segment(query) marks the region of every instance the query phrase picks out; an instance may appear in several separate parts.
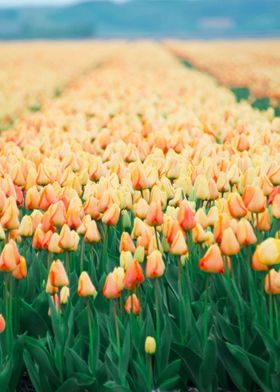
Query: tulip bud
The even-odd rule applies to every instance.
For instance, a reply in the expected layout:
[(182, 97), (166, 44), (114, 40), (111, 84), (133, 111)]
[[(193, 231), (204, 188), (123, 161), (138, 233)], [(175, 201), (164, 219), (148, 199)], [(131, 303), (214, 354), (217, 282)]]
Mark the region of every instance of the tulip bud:
[(206, 176), (201, 174), (197, 176), (195, 180), (194, 187), (195, 194), (197, 199), (202, 200), (207, 200), (210, 198), (210, 194), (208, 182)]
[(121, 291), (124, 287), (123, 282), (125, 273), (124, 268), (120, 267), (115, 267), (112, 273), (114, 278), (120, 289)]
[(189, 206), (186, 200), (183, 200), (180, 206), (177, 217), (179, 223), (183, 230), (187, 231), (192, 230), (195, 226), (196, 224), (194, 214), (190, 207)]
[(125, 288), (129, 290), (133, 290), (140, 284), (144, 281), (144, 275), (141, 267), (137, 261), (133, 259), (133, 261), (130, 265), (125, 274), (123, 282)]
[(149, 336), (148, 336), (145, 341), (145, 351), (146, 353), (151, 355), (155, 353), (156, 351), (156, 342), (154, 338)]
[(49, 279), (52, 286), (58, 287), (67, 286), (69, 285), (69, 281), (67, 275), (67, 274), (61, 261), (57, 260), (52, 262), (49, 272)]
[(259, 214), (256, 220), (255, 225), (258, 230), (263, 231), (270, 231), (271, 227), (271, 223), (269, 213), (267, 209), (265, 209), (264, 212), (260, 213)]
[(237, 254), (240, 250), (240, 246), (233, 231), (231, 227), (228, 227), (223, 233), (222, 238), (221, 245), (220, 245), (222, 253), (228, 256), (231, 256)]
[(103, 216), (102, 218), (102, 222), (108, 225), (114, 226), (117, 225), (119, 219), (120, 213), (120, 209), (118, 205), (116, 204), (112, 204), (106, 211)]
[(145, 250), (143, 246), (137, 246), (137, 247), (134, 254), (134, 259), (140, 263), (142, 263), (144, 261), (145, 255)]
[(254, 231), (251, 225), (248, 220), (244, 219), (243, 219), (238, 222), (236, 230), (236, 235), (238, 240), (241, 245), (246, 246), (256, 243), (257, 241)]
[(50, 217), (50, 224), (56, 226), (56, 227), (60, 227), (64, 225), (66, 223), (67, 219), (66, 213), (66, 209), (63, 202), (60, 199), (56, 204), (52, 205), (54, 206), (54, 210)]
[(64, 305), (67, 304), (70, 293), (70, 291), (68, 287), (67, 286), (63, 286), (60, 292), (60, 303)]
[(20, 257), (17, 246), (14, 240), (10, 240), (4, 247), (1, 254), (0, 261), (0, 271), (7, 272), (12, 272), (20, 262)]
[(32, 217), (27, 215), (24, 215), (21, 221), (18, 232), (19, 234), (20, 235), (24, 237), (29, 237), (33, 235), (33, 226)]
[(58, 245), (63, 249), (67, 250), (76, 251), (78, 246), (79, 240), (79, 236), (76, 231), (72, 230), (70, 230), (69, 226), (65, 224), (65, 226), (64, 224), (60, 233), (60, 237)]
[(122, 211), (122, 226), (124, 230), (129, 229), (131, 229), (131, 224), (132, 226), (130, 215), (127, 210), (123, 210), (125, 211)]
[(232, 217), (235, 218), (239, 218), (243, 217), (247, 214), (247, 210), (243, 201), (241, 197), (238, 193), (231, 193), (228, 199), (228, 208)]
[(265, 290), (267, 294), (280, 294), (280, 274), (279, 270), (278, 273), (275, 269), (271, 269), (268, 273), (265, 278)]
[(252, 186), (247, 186), (244, 192), (242, 197), (245, 205), (250, 212), (254, 212), (258, 213), (264, 211), (266, 206), (266, 199), (261, 188)]
[(134, 315), (139, 315), (139, 314), (141, 310), (138, 298), (137, 297), (134, 293), (127, 298), (127, 299), (124, 306), (125, 311), (129, 314), (130, 314), (131, 310)]
[(129, 251), (133, 253), (135, 252), (135, 246), (129, 233), (125, 232), (123, 232), (120, 239), (119, 251), (121, 252), (124, 251)]
[(121, 293), (121, 289), (115, 278), (113, 273), (112, 272), (108, 274), (102, 292), (104, 297), (111, 299), (113, 298), (117, 298), (119, 297)]
[(154, 250), (151, 254), (149, 254), (147, 258), (146, 269), (146, 273), (147, 277), (152, 279), (161, 277), (164, 274), (165, 270), (165, 265), (163, 261), (162, 254), (158, 250)]
[(93, 220), (87, 224), (84, 240), (87, 242), (93, 242), (97, 243), (100, 242), (101, 238), (100, 234), (98, 230), (96, 222)]
[(203, 258), (200, 259), (199, 264), (199, 268), (204, 271), (210, 273), (223, 273), (224, 271), (224, 264), (219, 246), (217, 244), (213, 244), (207, 251)]
[(131, 252), (129, 251), (121, 251), (120, 256), (120, 266), (125, 270), (127, 270), (133, 261), (133, 257)]
[(63, 249), (59, 246), (59, 242), (60, 238), (59, 234), (55, 232), (55, 233), (52, 234), (48, 243), (48, 252), (53, 253), (54, 253), (58, 254), (63, 252)]
[(0, 334), (4, 332), (6, 327), (6, 323), (4, 318), (2, 314), (0, 314)]
[(92, 283), (90, 278), (87, 272), (83, 271), (80, 276), (78, 282), (78, 296), (83, 297), (93, 296), (94, 298), (97, 294), (97, 292), (93, 284)]
[(153, 202), (149, 207), (146, 218), (146, 223), (151, 226), (158, 226), (162, 224), (163, 222), (163, 217), (164, 217), (160, 202)]
[(19, 265), (18, 263), (12, 273), (13, 277), (19, 280), (23, 279), (25, 278), (27, 274), (27, 269), (25, 257), (21, 256), (20, 257)]
[(186, 254), (188, 250), (186, 242), (183, 234), (181, 230), (179, 230), (175, 236), (170, 247), (170, 253), (174, 255), (181, 255), (179, 256)]

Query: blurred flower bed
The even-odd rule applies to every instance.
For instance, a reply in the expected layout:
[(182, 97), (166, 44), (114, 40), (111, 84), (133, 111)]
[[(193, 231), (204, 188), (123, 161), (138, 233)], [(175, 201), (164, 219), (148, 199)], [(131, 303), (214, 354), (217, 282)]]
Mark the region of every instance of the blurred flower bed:
[(208, 72), (216, 78), (220, 83), (232, 88), (239, 93), (236, 98), (248, 98), (253, 101), (255, 106), (259, 108), (266, 108), (270, 105), (280, 108), (280, 44), (279, 40), (237, 40), (235, 41), (170, 41), (166, 42), (167, 47), (179, 56), (187, 60), (197, 68)]

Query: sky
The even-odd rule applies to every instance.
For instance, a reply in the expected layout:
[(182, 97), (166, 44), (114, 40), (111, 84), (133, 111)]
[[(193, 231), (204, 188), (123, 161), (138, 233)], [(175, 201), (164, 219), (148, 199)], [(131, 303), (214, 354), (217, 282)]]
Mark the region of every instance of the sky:
[[(18, 7), (23, 6), (29, 5), (36, 6), (53, 5), (51, 6), (57, 5), (57, 6), (74, 3), (80, 2), (83, 0), (0, 0), (0, 8)], [(126, 0), (113, 0), (111, 1), (118, 2), (122, 2)]]

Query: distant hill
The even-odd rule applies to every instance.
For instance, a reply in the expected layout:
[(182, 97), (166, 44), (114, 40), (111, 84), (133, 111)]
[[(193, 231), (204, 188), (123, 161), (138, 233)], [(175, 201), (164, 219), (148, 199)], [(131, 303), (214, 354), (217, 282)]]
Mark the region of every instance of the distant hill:
[(115, 3), (108, 1), (89, 1), (70, 6), (58, 7), (39, 7), (0, 9), (0, 39), (5, 40), (17, 39), (102, 38), (138, 38), (143, 37), (162, 38), (166, 37), (193, 38), (228, 38), (251, 37), (267, 37), (280, 36), (280, 1), (276, 0), (148, 0), (134, 0), (122, 3)]

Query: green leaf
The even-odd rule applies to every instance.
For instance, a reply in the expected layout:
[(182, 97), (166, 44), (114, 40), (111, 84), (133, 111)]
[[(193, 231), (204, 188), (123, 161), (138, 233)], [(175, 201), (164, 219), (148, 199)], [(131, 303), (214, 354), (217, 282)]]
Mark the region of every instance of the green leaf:
[(217, 389), (216, 382), (213, 386), (213, 380), (215, 376), (216, 372), (217, 358), (217, 348), (215, 340), (211, 336), (207, 341), (205, 347), (203, 355), (203, 359), (199, 371), (199, 385), (202, 390), (207, 391), (216, 391)]

